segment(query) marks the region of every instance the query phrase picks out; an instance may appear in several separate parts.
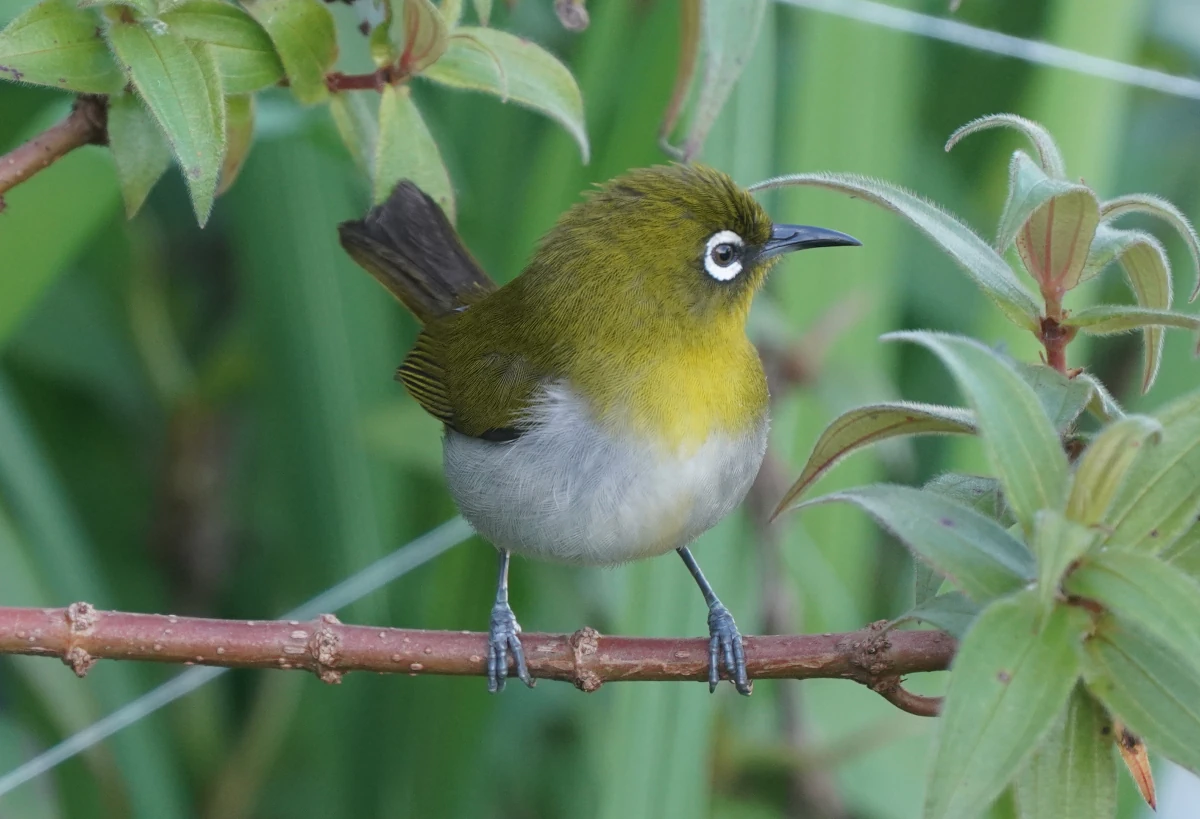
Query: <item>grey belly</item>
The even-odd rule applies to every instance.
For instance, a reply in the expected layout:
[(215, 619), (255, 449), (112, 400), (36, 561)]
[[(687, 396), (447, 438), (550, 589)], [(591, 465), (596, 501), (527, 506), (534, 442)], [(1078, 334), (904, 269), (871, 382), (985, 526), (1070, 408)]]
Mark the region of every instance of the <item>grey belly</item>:
[(488, 442), (448, 430), (444, 443), (444, 464), (450, 492), (467, 521), (495, 546), (537, 558), (597, 565), (615, 564), (660, 554), (686, 545), (729, 514), (745, 497), (760, 467), (767, 444), (768, 421), (766, 415), (741, 434), (715, 433), (697, 447), (674, 452), (646, 440), (614, 438), (592, 422), (584, 404), (565, 387), (551, 386), (530, 415), (533, 427), (513, 442)]

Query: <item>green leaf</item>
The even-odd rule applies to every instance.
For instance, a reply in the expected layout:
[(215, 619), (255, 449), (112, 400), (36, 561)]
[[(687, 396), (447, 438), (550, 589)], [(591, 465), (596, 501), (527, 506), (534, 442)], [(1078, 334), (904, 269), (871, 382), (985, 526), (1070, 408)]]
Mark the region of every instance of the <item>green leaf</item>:
[[(1112, 229), (1101, 223), (1094, 240), (1085, 275), (1087, 279), (1088, 267), (1093, 269), (1093, 275), (1113, 260), (1119, 260), (1128, 282), (1140, 307), (1168, 310), (1172, 304), (1171, 274), (1169, 262), (1164, 249), (1154, 237), (1142, 232)], [(1144, 328), (1145, 360), (1142, 388), (1144, 394), (1155, 380), (1161, 358), (1164, 334), (1161, 328), (1152, 326)]]
[(1195, 773), (1200, 773), (1200, 669), (1196, 657), (1182, 657), (1140, 629), (1111, 617), (1100, 618), (1093, 636), (1084, 642), (1082, 656), (1084, 678), (1089, 689), (1112, 713), (1123, 721), (1152, 748)]
[(206, 43), (220, 73), (225, 94), (231, 96), (251, 93), (276, 84), (284, 77), (284, 69), (270, 37), (260, 24), (239, 7), (219, 0), (187, 0), (158, 16), (175, 32), (186, 38)]
[(700, 79), (687, 137), (679, 157), (684, 161), (689, 161), (699, 155), (707, 135), (717, 118), (758, 41), (760, 30), (767, 6), (766, 0), (705, 0), (700, 7), (700, 50), (703, 55), (704, 67)]
[(1045, 509), (1037, 511), (1031, 544), (1038, 566), (1038, 596), (1042, 612), (1047, 614), (1053, 608), (1059, 595), (1062, 578), (1072, 564), (1086, 553), (1098, 537), (1098, 533), (1074, 521), (1070, 520), (1057, 510)]
[(923, 489), (951, 499), (988, 517), (999, 521), (1004, 511), (1004, 506), (999, 482), (994, 478), (954, 473), (943, 473), (930, 480), (924, 485)]
[(1016, 781), (1016, 798), (1020, 819), (1112, 819), (1117, 814), (1117, 771), (1113, 755), (1113, 741), (1108, 718), (1104, 710), (1081, 686), (1077, 686), (1068, 702), (1065, 713), (1022, 769)]
[(889, 438), (913, 435), (934, 434), (971, 434), (975, 432), (974, 420), (969, 412), (958, 408), (906, 402), (892, 402), (855, 408), (841, 415), (827, 426), (815, 444), (798, 479), (785, 494), (773, 514), (778, 515), (798, 498), (832, 467), (853, 452)]
[(1017, 151), (1013, 158), (1010, 174), (1008, 197), (996, 236), (996, 249), (1004, 253), (1016, 239), (1018, 253), (1030, 275), (1041, 284), (1043, 292), (1064, 293), (1078, 285), (1100, 218), (1100, 205), (1090, 188), (1049, 177), (1024, 153)]
[(1174, 327), (1196, 331), (1200, 329), (1200, 317), (1174, 311), (1123, 305), (1099, 305), (1074, 312), (1062, 322), (1065, 326), (1077, 327), (1084, 332), (1096, 335), (1104, 335), (1126, 332), (1149, 326), (1166, 327)]
[(1018, 373), (1033, 389), (1056, 430), (1061, 433), (1074, 424), (1092, 398), (1093, 385), (1087, 381), (1077, 378), (1069, 378), (1051, 367), (1044, 365), (1017, 361), (1013, 363)]
[(117, 92), (124, 83), (124, 77), (100, 33), (96, 13), (78, 8), (67, 0), (44, 0), (17, 17), (0, 32), (0, 78), (87, 93), (108, 94)]
[(1102, 522), (1134, 459), (1149, 440), (1161, 438), (1162, 426), (1158, 420), (1147, 416), (1131, 415), (1108, 425), (1091, 442), (1079, 460), (1067, 506), (1067, 517), (1086, 526), (1096, 525)]
[(695, 75), (698, 66), (701, 40), (702, 0), (681, 0), (679, 22), (680, 45), (674, 84), (659, 130), (659, 142), (665, 153), (678, 157), (682, 154), (681, 150), (671, 145), (670, 140), (692, 88)]
[(420, 76), (449, 87), (486, 92), (531, 108), (548, 116), (560, 124), (578, 143), (585, 164), (589, 158), (589, 148), (584, 119), (583, 100), (575, 80), (568, 69), (552, 55), (534, 44), (502, 31), (478, 27), (459, 27), (451, 37), (445, 54)]
[(1109, 550), (1089, 557), (1065, 580), (1065, 588), (1071, 593), (1096, 602), (1112, 613), (1118, 622), (1131, 623), (1152, 636), (1165, 647), (1194, 663), (1195, 673), (1200, 674), (1200, 586), (1157, 557), (1142, 554)]
[(113, 156), (128, 218), (135, 216), (142, 206), (148, 194), (171, 163), (171, 150), (161, 130), (134, 93), (122, 93), (109, 98), (107, 125), (109, 147)]
[(300, 102), (307, 104), (323, 101), (329, 94), (324, 77), (337, 59), (338, 49), (334, 20), (328, 8), (319, 0), (248, 0), (243, 6), (267, 32), (284, 67), (292, 92)]
[(461, 20), (463, 9), (462, 0), (441, 0), (439, 6), (439, 10), (445, 22), (446, 26), (450, 29), (455, 28)]
[[(1002, 253), (1008, 250), (1026, 228), (1044, 234), (1051, 221), (1047, 212), (1056, 212), (1060, 206), (1056, 203), (1082, 196), (1091, 199), (1092, 233), (1099, 220), (1099, 207), (1094, 195), (1087, 187), (1049, 176), (1023, 151), (1015, 151), (1010, 166), (1009, 189), (997, 232), (996, 249)], [(1076, 243), (1077, 253), (1083, 255), (1091, 240), (1091, 234), (1087, 234), (1084, 243)], [(1037, 271), (1044, 265), (1032, 267), (1026, 266), (1040, 281)], [(1078, 261), (1081, 266), (1087, 260), (1081, 257)], [(1059, 223), (1055, 225), (1056, 233), (1063, 225)], [(1058, 269), (1060, 265), (1052, 264), (1050, 269)]]
[(216, 193), (219, 196), (228, 190), (234, 183), (248, 155), (253, 141), (255, 103), (253, 95), (228, 96), (225, 101), (226, 109), (226, 150), (220, 174), (220, 180)]
[(1149, 194), (1131, 194), (1104, 202), (1101, 207), (1101, 213), (1105, 221), (1110, 221), (1128, 213), (1144, 213), (1162, 219), (1172, 225), (1186, 242), (1192, 257), (1197, 283), (1190, 297), (1193, 302), (1200, 294), (1200, 238), (1188, 219), (1178, 208), (1168, 201)]
[(1200, 582), (1200, 521), (1196, 522), (1182, 537), (1167, 550), (1163, 551), (1162, 558), (1178, 570), (1183, 572), (1195, 581)]
[(1039, 631), (1039, 607), (1034, 593), (1024, 592), (994, 603), (982, 612), (964, 638), (952, 666), (943, 713), (938, 725), (925, 809), (925, 819), (967, 819), (983, 812), (1011, 779), (1053, 725), (1055, 717), (1065, 705), (1079, 675), (1079, 658), (1074, 646), (1087, 627), (1087, 617), (1079, 608), (1056, 607)]
[(142, 17), (153, 18), (158, 10), (158, 4), (153, 0), (77, 0), (79, 8), (102, 7), (118, 7), (123, 6), (136, 9)]
[(183, 171), (199, 223), (203, 226), (211, 210), (225, 146), (224, 98), (215, 65), (202, 43), (193, 47), (186, 39), (168, 29), (164, 30), (112, 19), (106, 33), (116, 55), (125, 68), (138, 92), (164, 132)]
[(1087, 409), (1094, 417), (1108, 424), (1126, 416), (1124, 410), (1103, 384), (1089, 373), (1083, 372), (1076, 376), (1073, 381), (1084, 384), (1090, 387), (1091, 391), (1087, 405)]
[(941, 496), (909, 487), (877, 484), (837, 492), (800, 504), (798, 508), (838, 502), (854, 504), (865, 511), (917, 556), (935, 567), (975, 600), (982, 602), (1010, 592), (1026, 584), (1034, 577), (1035, 569), (1033, 558), (1024, 545), (997, 523), (973, 510)]
[(893, 625), (912, 620), (919, 620), (930, 624), (951, 634), (961, 640), (980, 612), (980, 607), (960, 592), (950, 592), (946, 594), (935, 596), (916, 606), (894, 621)]
[[(391, 37), (394, 43), (400, 43), (398, 63), (401, 72), (407, 75), (417, 75), (436, 62), (445, 53), (448, 43), (448, 32), (447, 23), (441, 12), (428, 0), (390, 0), (392, 6)], [(395, 3), (400, 3), (403, 7), (396, 10)]]
[(451, 221), (455, 219), (455, 203), (450, 179), (435, 142), (411, 97), (408, 87), (386, 86), (380, 96), (378, 143), (374, 166), (373, 198), (375, 202), (383, 201), (401, 179), (409, 179), (436, 200)]
[(1034, 332), (1038, 332), (1040, 309), (1034, 297), (1016, 277), (1004, 259), (968, 227), (935, 205), (903, 189), (882, 181), (851, 174), (812, 173), (783, 176), (761, 182), (749, 187), (754, 191), (797, 185), (821, 187), (864, 199), (899, 214), (928, 236), (964, 270), (976, 285), (984, 291), (1015, 324)]
[(493, 3), (492, 0), (474, 0), (474, 6), (480, 25), (485, 27), (489, 25), (491, 12)]
[(332, 96), (330, 102), (330, 110), (339, 134), (356, 165), (367, 175), (371, 177), (377, 147), (379, 126), (377, 113), (371, 104), (376, 99), (376, 91), (345, 91)]
[(1200, 511), (1200, 415), (1200, 391), (1176, 400), (1154, 414), (1163, 425), (1161, 441), (1158, 446), (1142, 449), (1112, 505), (1107, 521), (1113, 530), (1106, 542), (1112, 546), (1153, 553), (1169, 548), (1193, 525)]
[(902, 332), (887, 334), (883, 339), (910, 341), (926, 347), (935, 353), (950, 370), (972, 405), (988, 457), (1004, 488), (1006, 500), (1025, 532), (1032, 531), (1034, 515), (1040, 509), (1063, 509), (1069, 477), (1067, 460), (1058, 437), (1038, 397), (1015, 370), (990, 349), (971, 339), (930, 332)]
[(1021, 131), (1032, 143), (1038, 155), (1041, 168), (1050, 176), (1061, 179), (1066, 177), (1065, 166), (1059, 150), (1050, 133), (1039, 124), (1019, 116), (1008, 114), (997, 114), (981, 117), (957, 129), (950, 137), (945, 147), (946, 152), (950, 150), (959, 142), (968, 135), (996, 127), (1009, 127)]

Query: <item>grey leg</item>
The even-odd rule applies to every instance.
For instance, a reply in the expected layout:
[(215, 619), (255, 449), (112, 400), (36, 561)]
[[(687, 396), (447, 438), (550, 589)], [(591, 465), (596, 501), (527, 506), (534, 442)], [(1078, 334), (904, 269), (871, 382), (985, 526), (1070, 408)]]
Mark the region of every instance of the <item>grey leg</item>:
[(508, 602), (508, 574), (510, 559), (510, 551), (500, 549), (499, 554), (499, 573), (495, 600), (490, 619), (488, 667), (488, 690), (493, 693), (504, 690), (508, 673), (508, 655), (511, 650), (517, 675), (528, 687), (534, 687), (534, 682), (527, 669), (519, 634), (521, 629)]
[(722, 660), (739, 693), (749, 695), (753, 689), (747, 675), (742, 637), (730, 613), (717, 597), (688, 548), (684, 547), (677, 550), (699, 587), (709, 608), (708, 622), (710, 631), (709, 660), (709, 680), (710, 692), (715, 691), (719, 680), (718, 662)]

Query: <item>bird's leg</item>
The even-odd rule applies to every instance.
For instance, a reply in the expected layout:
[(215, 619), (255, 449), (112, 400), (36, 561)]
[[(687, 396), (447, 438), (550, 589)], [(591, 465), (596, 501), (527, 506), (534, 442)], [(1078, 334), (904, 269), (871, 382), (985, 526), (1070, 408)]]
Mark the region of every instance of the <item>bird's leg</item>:
[(499, 574), (494, 605), (491, 612), (489, 634), (488, 675), (488, 688), (490, 692), (504, 691), (508, 671), (508, 655), (511, 650), (516, 667), (517, 676), (529, 687), (534, 687), (534, 682), (527, 668), (519, 635), (521, 630), (508, 601), (508, 575), (510, 559), (510, 551), (499, 548)]
[(699, 587), (709, 608), (708, 622), (710, 631), (709, 658), (709, 680), (710, 692), (715, 691), (719, 680), (718, 666), (721, 659), (740, 694), (749, 695), (752, 691), (752, 685), (748, 679), (742, 638), (732, 616), (717, 597), (688, 548), (684, 547), (677, 550)]

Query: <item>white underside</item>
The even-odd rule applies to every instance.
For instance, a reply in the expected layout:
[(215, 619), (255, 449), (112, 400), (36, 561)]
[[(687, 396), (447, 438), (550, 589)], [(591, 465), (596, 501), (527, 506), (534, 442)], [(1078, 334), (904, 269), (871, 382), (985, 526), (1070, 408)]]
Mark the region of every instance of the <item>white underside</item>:
[(544, 396), (530, 413), (531, 428), (512, 442), (489, 442), (448, 430), (444, 444), (444, 463), (450, 491), (467, 521), (495, 546), (537, 558), (598, 565), (615, 564), (660, 554), (686, 545), (730, 513), (745, 497), (760, 467), (766, 450), (768, 422), (765, 416), (743, 435), (713, 434), (703, 443), (683, 451), (673, 451), (641, 439), (617, 440), (593, 422), (583, 401), (561, 384), (545, 388)]

